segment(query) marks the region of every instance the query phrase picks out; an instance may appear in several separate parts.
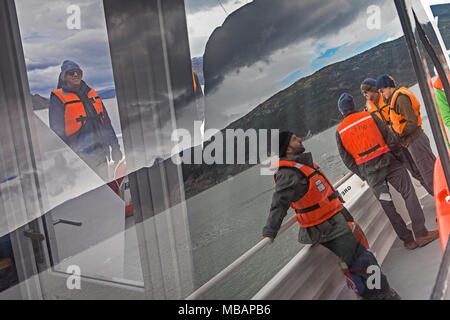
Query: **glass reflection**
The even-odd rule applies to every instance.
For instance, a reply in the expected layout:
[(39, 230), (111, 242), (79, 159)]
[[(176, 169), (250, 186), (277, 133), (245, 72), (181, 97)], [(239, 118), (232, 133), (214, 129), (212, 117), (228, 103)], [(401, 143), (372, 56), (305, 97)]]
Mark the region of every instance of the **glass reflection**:
[(33, 138), (40, 149), (40, 158), (36, 165), (43, 195), (42, 199), (50, 243), (49, 254), (55, 270), (66, 272), (71, 265), (79, 265), (82, 275), (96, 278), (142, 284), (143, 280), (133, 213), (130, 204), (129, 188), (122, 135), (108, 43), (105, 20), (102, 1), (80, 1), (75, 6), (66, 1), (51, 4), (45, 1), (30, 2), (18, 0), (16, 4), (35, 118), (33, 120), (37, 131)]

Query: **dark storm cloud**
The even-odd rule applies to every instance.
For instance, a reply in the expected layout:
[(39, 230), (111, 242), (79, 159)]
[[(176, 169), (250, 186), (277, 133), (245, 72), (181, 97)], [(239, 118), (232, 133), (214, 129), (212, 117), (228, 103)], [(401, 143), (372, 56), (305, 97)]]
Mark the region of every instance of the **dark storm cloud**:
[(345, 27), (353, 23), (357, 16), (367, 11), (368, 5), (380, 5), (387, 0), (377, 0), (366, 4), (358, 0), (338, 0), (328, 1), (306, 0), (257, 0), (242, 7), (231, 14), (225, 21), (222, 26), (216, 29), (211, 36), (206, 46), (204, 58), (204, 68), (206, 84), (205, 90), (209, 92), (222, 81), (225, 74), (232, 71), (238, 72), (240, 67), (249, 66), (258, 61), (265, 60), (273, 53), (278, 50), (307, 39), (318, 39), (331, 34), (336, 34)]

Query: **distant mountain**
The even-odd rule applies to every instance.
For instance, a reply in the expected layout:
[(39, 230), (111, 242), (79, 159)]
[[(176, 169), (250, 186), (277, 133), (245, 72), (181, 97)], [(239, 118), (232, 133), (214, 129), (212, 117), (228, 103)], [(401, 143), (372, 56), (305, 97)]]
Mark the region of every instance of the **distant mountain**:
[(104, 100), (107, 99), (115, 98), (116, 97), (116, 93), (115, 88), (107, 88), (109, 89), (105, 89), (97, 91), (98, 94), (100, 98)]
[[(31, 98), (33, 107), (33, 110), (38, 110), (47, 109), (49, 106), (49, 99), (43, 97), (38, 94), (31, 94)], [(99, 94), (100, 98), (104, 100), (107, 99), (115, 98), (116, 94), (114, 87), (109, 89), (105, 89), (96, 92)]]
[(360, 83), (367, 77), (377, 78), (378, 75), (385, 73), (392, 75), (398, 84), (405, 86), (410, 86), (417, 82), (404, 37), (396, 40), (384, 43), (374, 48), (343, 61), (332, 64), (307, 77), (300, 79), (289, 87), (279, 92), (255, 108), (245, 116), (230, 124), (228, 128), (232, 129), (241, 128), (245, 130), (250, 128), (259, 129), (273, 129), (290, 130), (304, 137), (309, 133), (316, 134), (340, 122), (340, 115), (337, 108), (337, 100), (344, 91), (353, 95), (356, 105), (362, 109), (366, 101), (360, 91)]
[(49, 99), (43, 97), (38, 94), (31, 94), (30, 93), (33, 107), (33, 110), (38, 110), (47, 109), (49, 106)]
[(443, 4), (439, 5), (436, 5), (431, 7), (431, 9), (434, 15), (439, 17), (438, 22), (438, 26), (440, 30), (440, 32), (443, 37), (444, 42), (447, 49), (448, 51), (450, 48), (450, 4)]

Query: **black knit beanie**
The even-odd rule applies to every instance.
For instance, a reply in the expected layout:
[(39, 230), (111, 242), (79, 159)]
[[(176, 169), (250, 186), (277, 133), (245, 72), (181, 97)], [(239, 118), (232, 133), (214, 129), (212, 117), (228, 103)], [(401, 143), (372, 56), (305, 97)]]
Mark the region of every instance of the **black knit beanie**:
[(284, 131), (279, 134), (279, 156), (280, 158), (285, 157), (288, 146), (289, 146), (290, 140), (293, 134), (292, 132)]

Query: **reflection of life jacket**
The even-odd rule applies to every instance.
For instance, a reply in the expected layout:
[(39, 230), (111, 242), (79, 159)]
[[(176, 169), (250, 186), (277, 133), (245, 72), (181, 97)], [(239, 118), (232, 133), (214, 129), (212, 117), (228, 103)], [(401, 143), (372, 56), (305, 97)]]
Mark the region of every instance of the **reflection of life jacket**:
[(61, 88), (51, 92), (59, 98), (64, 105), (65, 109), (65, 133), (67, 137), (68, 137), (78, 132), (85, 125), (87, 120), (100, 120), (103, 124), (104, 118), (103, 106), (102, 101), (96, 92), (91, 88), (88, 94), (88, 97), (91, 101), (96, 113), (94, 117), (88, 117), (84, 106), (81, 100), (77, 94), (71, 92), (64, 94)]
[(337, 128), (341, 138), (343, 146), (355, 160), (357, 165), (363, 164), (364, 163), (390, 151), (390, 150), (370, 113), (366, 112), (361, 112), (357, 113), (353, 113), (347, 116)]
[(412, 106), (414, 112), (418, 118), (418, 122), (417, 125), (420, 126), (422, 125), (422, 120), (420, 114), (420, 103), (411, 91), (404, 87), (401, 87), (395, 91), (392, 97), (390, 107), (390, 116), (391, 126), (394, 131), (400, 135), (402, 135), (405, 126), (407, 121), (401, 113), (396, 105), (397, 99), (400, 94), (403, 94), (408, 96), (411, 102)]
[(378, 107), (373, 100), (368, 100), (366, 102), (365, 111), (376, 115), (388, 125), (390, 125), (389, 105), (384, 102), (383, 96), (379, 93)]
[(443, 90), (443, 85), (441, 81), (440, 77), (437, 77), (437, 78), (433, 84), (434, 88), (436, 89)]
[(291, 207), (295, 210), (297, 219), (301, 227), (309, 227), (317, 225), (332, 217), (334, 215), (343, 209), (343, 205), (340, 199), (339, 194), (333, 187), (325, 176), (315, 163), (313, 168), (293, 161), (281, 160), (270, 168), (275, 169), (281, 167), (297, 168), (307, 177), (309, 186), (307, 193), (298, 201), (291, 203)]
[(194, 91), (195, 92), (197, 92), (197, 84), (193, 68), (191, 68), (193, 81)]

